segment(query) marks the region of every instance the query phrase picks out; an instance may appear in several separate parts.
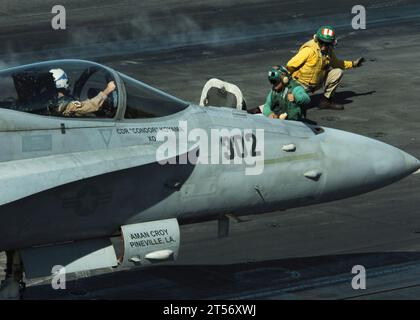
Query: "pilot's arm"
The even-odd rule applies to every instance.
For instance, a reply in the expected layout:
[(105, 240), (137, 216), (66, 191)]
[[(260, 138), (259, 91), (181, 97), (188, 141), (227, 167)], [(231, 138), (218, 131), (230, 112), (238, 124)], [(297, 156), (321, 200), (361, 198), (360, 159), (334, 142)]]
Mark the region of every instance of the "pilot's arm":
[(70, 116), (74, 115), (77, 116), (81, 116), (98, 111), (100, 109), (110, 93), (114, 91), (116, 87), (114, 81), (110, 81), (104, 91), (100, 92), (96, 97), (82, 101), (71, 101), (67, 106), (63, 113), (64, 116)]

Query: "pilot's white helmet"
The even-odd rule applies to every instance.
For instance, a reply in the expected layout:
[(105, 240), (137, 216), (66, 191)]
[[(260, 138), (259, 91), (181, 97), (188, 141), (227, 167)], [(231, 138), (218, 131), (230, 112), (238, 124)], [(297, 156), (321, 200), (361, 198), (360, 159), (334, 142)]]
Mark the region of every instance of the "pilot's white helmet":
[(69, 85), (69, 81), (67, 75), (64, 71), (63, 69), (58, 68), (56, 69), (52, 69), (49, 71), (53, 76), (55, 84), (57, 89), (68, 89)]

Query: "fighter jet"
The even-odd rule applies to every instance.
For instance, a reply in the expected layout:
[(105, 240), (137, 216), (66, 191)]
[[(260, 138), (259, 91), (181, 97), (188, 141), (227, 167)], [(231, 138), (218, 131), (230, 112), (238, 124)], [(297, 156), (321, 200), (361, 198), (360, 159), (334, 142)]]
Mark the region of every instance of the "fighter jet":
[[(183, 101), (110, 68), (93, 62), (77, 60), (56, 60), (6, 69), (0, 73), (0, 251), (6, 251), (8, 256), (6, 288), (14, 288), (26, 278), (119, 266), (139, 266), (177, 259), (180, 243), (179, 224), (218, 219), (222, 235), (227, 229), (226, 215), (240, 216), (282, 210), (346, 198), (380, 188), (406, 177), (420, 168), (420, 161), (405, 152), (384, 143), (359, 135), (301, 122), (283, 121), (249, 113), (235, 101), (239, 108), (219, 107), (203, 106)], [(82, 103), (96, 96), (112, 80), (117, 86), (98, 111), (83, 116), (61, 115), (51, 108), (57, 96), (57, 81), (50, 70), (64, 70), (70, 98)]]

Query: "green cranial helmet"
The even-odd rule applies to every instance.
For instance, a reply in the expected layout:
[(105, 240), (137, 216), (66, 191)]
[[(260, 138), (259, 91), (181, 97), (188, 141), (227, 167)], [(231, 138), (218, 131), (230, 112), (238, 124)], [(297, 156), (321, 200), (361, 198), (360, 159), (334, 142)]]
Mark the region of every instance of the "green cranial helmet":
[(323, 27), (319, 28), (316, 34), (316, 38), (320, 41), (327, 43), (332, 43), (333, 45), (336, 41), (336, 37), (334, 28), (331, 26), (321, 26)]
[(277, 69), (273, 67), (268, 72), (268, 79), (270, 83), (274, 85), (278, 83), (279, 83), (280, 79), (280, 71)]
[(275, 66), (271, 68), (268, 73), (268, 79), (271, 84), (276, 85), (280, 82), (287, 84), (289, 79), (289, 73), (287, 69), (285, 67), (281, 66)]

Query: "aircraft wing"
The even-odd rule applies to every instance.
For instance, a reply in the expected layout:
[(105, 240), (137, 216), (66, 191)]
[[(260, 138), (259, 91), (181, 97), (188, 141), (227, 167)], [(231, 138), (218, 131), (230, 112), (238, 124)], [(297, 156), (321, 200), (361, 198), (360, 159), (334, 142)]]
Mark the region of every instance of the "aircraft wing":
[(84, 179), (105, 173), (117, 171), (154, 162), (156, 162), (156, 149), (148, 145), (133, 146), (110, 149), (78, 152), (65, 154), (53, 155), (42, 157), (3, 162), (0, 167), (0, 206), (42, 191), (72, 182)]

